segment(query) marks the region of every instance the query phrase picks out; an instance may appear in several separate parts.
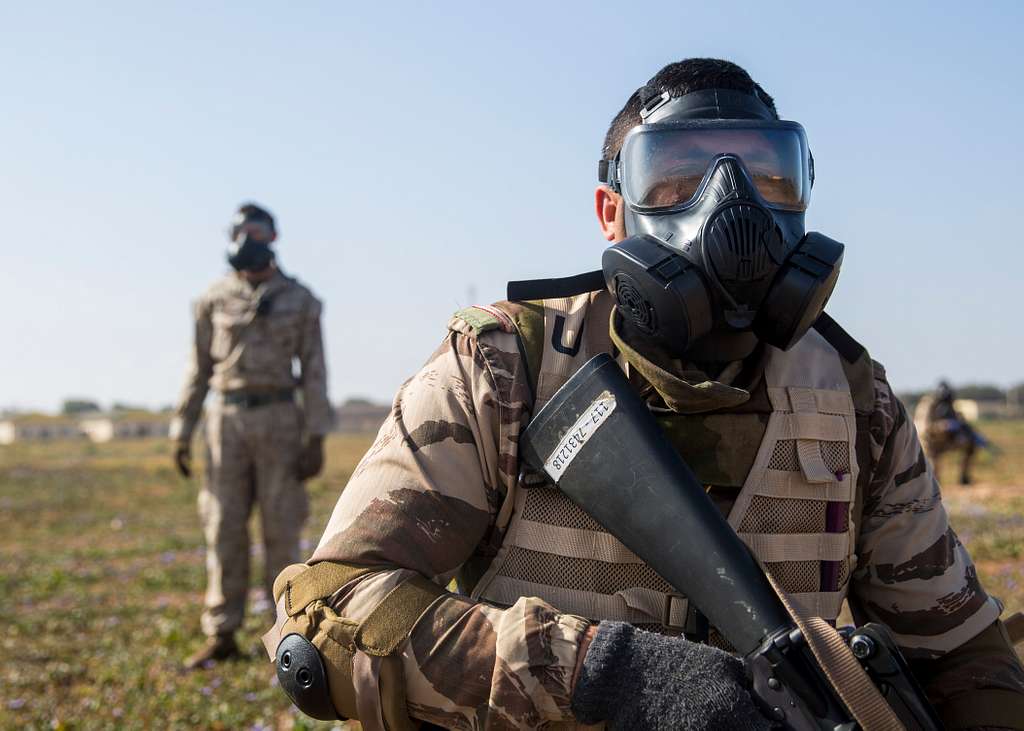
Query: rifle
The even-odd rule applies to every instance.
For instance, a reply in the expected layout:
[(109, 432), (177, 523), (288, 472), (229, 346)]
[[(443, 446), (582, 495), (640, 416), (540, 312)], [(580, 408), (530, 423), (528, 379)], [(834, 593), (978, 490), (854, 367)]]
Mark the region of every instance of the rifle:
[(929, 731), (943, 728), (886, 627), (873, 623), (838, 633), (822, 620), (798, 617), (736, 533), (730, 527), (612, 359), (604, 353), (588, 361), (535, 416), (520, 438), (520, 454), (529, 468), (545, 473), (560, 489), (697, 606), (744, 660), (753, 695), (768, 717), (795, 731), (842, 731), (902, 728)]

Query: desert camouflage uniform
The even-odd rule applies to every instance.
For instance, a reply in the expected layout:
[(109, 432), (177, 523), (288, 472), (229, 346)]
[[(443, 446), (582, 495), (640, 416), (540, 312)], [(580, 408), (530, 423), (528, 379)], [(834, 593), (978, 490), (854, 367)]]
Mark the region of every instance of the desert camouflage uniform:
[[(390, 416), (344, 490), (311, 562), (340, 562), (373, 568), (331, 596), (327, 616), (341, 616), (347, 624), (362, 622), (393, 588), (417, 574), (442, 587), (454, 579), (464, 594), (475, 586), (501, 548), (508, 519), (506, 495), (516, 487), (519, 470), (516, 443), (535, 402), (524, 353), (511, 326), (482, 327), (470, 313), (452, 320), (449, 334), (421, 370), (399, 389)], [(858, 442), (858, 460), (865, 474), (857, 569), (851, 580), (851, 602), (860, 618), (890, 625), (945, 715), (957, 727), (980, 725), (1024, 708), (1024, 676), (997, 623), (999, 607), (981, 588), (969, 556), (948, 524), (937, 485), (902, 405), (895, 399), (880, 366), (874, 365), (873, 383), (868, 366), (868, 407), (857, 415), (857, 426), (870, 436)], [(589, 619), (561, 612), (541, 599), (524, 596), (505, 608), (448, 593), (430, 605), (399, 649), (408, 711), (413, 718), (452, 728), (531, 728), (574, 723), (570, 709), (573, 671)], [(713, 425), (733, 412), (757, 413), (751, 404), (768, 401), (752, 378), (749, 402), (692, 420), (693, 454), (683, 454), (699, 474), (720, 475), (708, 483), (714, 499), (727, 513), (756, 451), (757, 436), (744, 446), (724, 442)], [(377, 694), (373, 674), (348, 673), (357, 695)], [(264, 639), (272, 653), (284, 625), (286, 595), (280, 596), (278, 626)], [(982, 708), (1002, 703), (1003, 715), (987, 716)], [(596, 295), (592, 307), (610, 308), (604, 293)], [(481, 308), (496, 322), (508, 321), (492, 308)], [(315, 626), (323, 609), (305, 612)], [(580, 347), (579, 334), (569, 338), (564, 347)], [(592, 354), (601, 348), (585, 341), (582, 352)], [(694, 389), (701, 399), (716, 389)], [(747, 419), (763, 430), (767, 419)], [(502, 303), (505, 312), (522, 305)], [(976, 651), (959, 652), (964, 642)]]
[[(207, 545), (207, 588), (202, 625), (206, 635), (232, 632), (242, 624), (249, 579), (249, 539), (247, 523), (254, 503), (259, 503), (265, 550), (264, 583), (269, 590), (276, 575), (299, 556), (299, 535), (308, 511), (305, 489), (295, 474), (303, 434), (322, 435), (329, 429), (330, 413), (326, 390), (326, 374), (320, 326), (321, 304), (305, 286), (277, 271), (272, 278), (254, 288), (236, 274), (229, 274), (211, 286), (195, 305), (195, 333), (185, 386), (172, 428), (172, 437), (187, 443), (200, 417), (207, 392), (211, 388), (216, 392), (206, 412), (205, 429), (207, 475), (197, 501)], [(255, 407), (230, 401), (242, 394), (267, 401)], [(293, 376), (293, 362), (299, 360), (302, 378)], [(292, 392), (299, 390), (301, 409)]]

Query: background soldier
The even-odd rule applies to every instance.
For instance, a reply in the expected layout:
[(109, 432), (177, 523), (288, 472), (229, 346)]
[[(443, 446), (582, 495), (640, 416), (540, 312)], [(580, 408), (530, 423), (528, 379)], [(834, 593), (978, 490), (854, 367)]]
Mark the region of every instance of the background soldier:
[[(206, 478), (197, 500), (207, 546), (207, 588), (201, 626), (209, 641), (185, 663), (188, 668), (239, 654), (233, 634), (242, 624), (249, 581), (249, 539), (247, 523), (254, 503), (259, 505), (265, 552), (264, 583), (269, 596), (273, 579), (283, 567), (298, 560), (300, 532), (309, 511), (303, 481), (319, 473), (323, 464), (323, 436), (329, 428), (330, 414), (320, 322), (321, 304), (308, 289), (279, 269), (271, 246), (278, 235), (272, 214), (252, 203), (239, 207), (230, 230), (229, 262), (235, 271), (214, 283), (195, 305), (195, 329), (187, 379), (172, 428), (172, 438), (176, 439), (175, 466), (185, 478), (191, 475), (190, 441), (209, 388), (215, 392), (205, 418)], [(292, 370), (297, 359), (302, 373), (297, 380)]]
[(971, 466), (978, 447), (985, 444), (983, 438), (955, 408), (956, 394), (948, 382), (941, 381), (933, 394), (929, 397), (922, 398), (919, 408), (922, 413), (924, 426), (923, 433), (923, 441), (928, 457), (932, 460), (934, 469), (938, 472), (941, 456), (947, 452), (962, 452), (961, 467), (959, 480), (961, 485), (969, 485), (971, 481)]
[[(1024, 673), (998, 620), (1000, 606), (980, 587), (972, 561), (951, 528), (911, 421), (866, 350), (821, 312), (841, 263), (842, 246), (803, 228), (813, 170), (802, 127), (778, 120), (773, 100), (744, 70), (724, 60), (692, 59), (667, 66), (630, 97), (609, 128), (595, 204), (603, 236), (615, 245), (604, 252), (602, 279), (593, 288), (530, 295), (541, 299), (467, 308), (451, 319), (447, 336), (419, 373), (402, 385), (389, 418), (342, 494), (309, 567), (291, 566), (274, 583), (279, 623), (263, 638), (271, 655), (289, 632), (306, 637), (327, 666), (329, 698), (306, 695), (311, 712), (356, 716), (373, 728), (407, 728), (410, 717), (449, 728), (567, 728), (604, 722), (614, 728), (763, 729), (770, 726), (748, 697), (739, 660), (708, 645), (722, 642), (680, 594), (560, 491), (520, 471), (519, 436), (526, 422), (590, 357), (612, 352), (681, 455), (734, 528), (801, 611), (834, 621), (847, 598), (858, 620), (888, 625), (949, 728), (1024, 727)], [(443, 589), (455, 577), (460, 593)]]

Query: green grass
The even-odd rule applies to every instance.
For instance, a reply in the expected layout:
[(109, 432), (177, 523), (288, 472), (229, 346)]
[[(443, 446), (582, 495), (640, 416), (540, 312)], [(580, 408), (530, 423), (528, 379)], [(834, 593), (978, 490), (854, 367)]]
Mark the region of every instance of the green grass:
[[(331, 724), (316, 724), (294, 711), (274, 682), (273, 669), (258, 640), (269, 624), (265, 614), (248, 617), (239, 638), (247, 658), (220, 667), (188, 674), (180, 672), (181, 661), (202, 642), (198, 621), (204, 584), (203, 547), (195, 506), (198, 483), (181, 480), (172, 470), (166, 442), (146, 441), (93, 445), (85, 441), (0, 447), (0, 728), (330, 728)], [(331, 437), (325, 474), (309, 485), (313, 513), (305, 531), (304, 550), (308, 553), (322, 531), (336, 499), (355, 464), (370, 442), (370, 437)], [(260, 560), (255, 556), (252, 587), (259, 586)]]
[[(240, 636), (246, 659), (188, 675), (179, 671), (181, 660), (200, 644), (199, 617), (204, 578), (203, 549), (195, 505), (197, 483), (180, 480), (172, 469), (165, 441), (115, 442), (99, 446), (84, 442), (0, 446), (0, 728), (310, 728), (327, 729), (332, 725), (313, 723), (293, 710), (273, 681), (273, 670), (258, 641), (268, 624), (265, 616), (249, 616)], [(949, 487), (945, 500), (956, 528), (975, 556), (984, 584), (1013, 611), (1024, 610), (1024, 516), (1024, 421), (983, 423), (982, 431), (1004, 451), (997, 459), (985, 453), (978, 463), (976, 488)], [(318, 540), (336, 499), (371, 437), (333, 437), (329, 440), (327, 472), (309, 485), (313, 512), (305, 532), (305, 552)], [(957, 474), (951, 459), (942, 468), (948, 482)], [(253, 565), (253, 588), (259, 586), (259, 555)]]
[[(1017, 611), (1024, 611), (1024, 479), (1024, 421), (993, 421), (980, 423), (979, 429), (1000, 450), (996, 455), (986, 449), (976, 458), (974, 475), (977, 485), (962, 489), (955, 484), (959, 466), (958, 458), (946, 456), (940, 465), (940, 477), (944, 485), (944, 501), (960, 539), (968, 546), (975, 561), (983, 584), (990, 593), (1000, 598), (1006, 606), (1004, 618)], [(1024, 645), (1018, 645), (1018, 650), (1024, 649)]]

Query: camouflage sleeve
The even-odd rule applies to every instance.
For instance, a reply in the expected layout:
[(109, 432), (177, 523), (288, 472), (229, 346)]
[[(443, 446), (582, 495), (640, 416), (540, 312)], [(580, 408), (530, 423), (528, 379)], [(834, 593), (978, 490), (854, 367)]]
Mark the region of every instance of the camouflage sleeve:
[[(311, 561), (330, 560), (378, 567), (382, 570), (346, 586), (334, 599), (335, 610), (347, 619), (360, 622), (396, 584), (416, 572), (445, 587), (454, 576), (478, 573), (502, 542), (496, 519), (517, 478), (516, 445), (531, 397), (514, 335), (497, 329), (476, 336), (464, 321), (454, 320), (452, 332), (420, 371), (401, 387), (387, 421), (345, 488)], [(571, 677), (587, 621), (560, 613), (538, 599), (522, 598), (511, 608), (499, 608), (447, 593), (426, 611), (401, 649), (408, 712), (415, 718), (450, 728), (534, 728), (546, 722), (570, 719)]]
[(210, 352), (213, 330), (209, 303), (205, 297), (193, 304), (194, 328), (193, 343), (187, 367), (185, 385), (181, 394), (170, 428), (171, 438), (183, 442), (189, 441), (202, 412), (203, 403), (209, 389), (209, 382), (213, 369), (213, 360)]
[[(857, 551), (859, 558), (851, 589), (851, 605), (859, 621), (877, 621), (887, 625), (926, 686), (927, 691), (945, 717), (958, 717), (968, 700), (977, 709), (978, 692), (993, 693), (1021, 713), (1024, 696), (1024, 680), (1018, 660), (1006, 642), (990, 635), (1001, 609), (982, 587), (969, 554), (950, 526), (937, 480), (919, 442), (916, 429), (885, 379), (884, 369), (875, 363), (875, 408), (869, 419), (873, 469), (865, 489)], [(952, 727), (1000, 725), (975, 714), (971, 722)]]
[(313, 435), (325, 435), (331, 428), (331, 411), (328, 398), (326, 365), (321, 328), (322, 304), (310, 294), (311, 301), (303, 325), (299, 356), (301, 371), (301, 390), (306, 431)]

